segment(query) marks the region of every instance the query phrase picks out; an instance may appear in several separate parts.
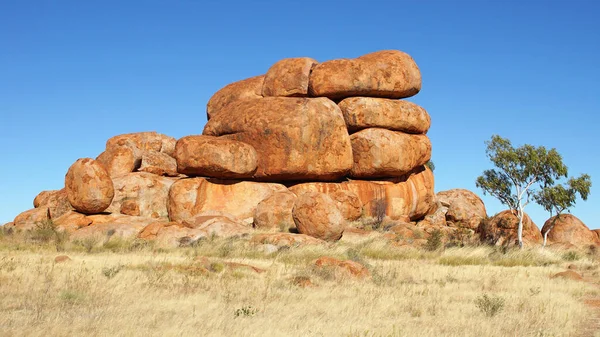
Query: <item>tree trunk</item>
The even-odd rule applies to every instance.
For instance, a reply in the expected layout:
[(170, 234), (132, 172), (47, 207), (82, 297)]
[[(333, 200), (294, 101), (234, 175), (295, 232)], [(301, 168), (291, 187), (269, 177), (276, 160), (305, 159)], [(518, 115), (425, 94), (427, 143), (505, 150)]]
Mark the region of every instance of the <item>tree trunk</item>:
[(523, 231), (523, 217), (524, 215), (523, 208), (520, 201), (519, 202), (519, 207), (517, 211), (517, 216), (519, 220), (518, 229), (518, 234), (517, 232), (518, 238), (518, 245), (521, 250), (523, 247), (523, 241), (522, 237)]
[(547, 236), (550, 230), (548, 230), (544, 233), (543, 240), (543, 247), (546, 247), (547, 240)]

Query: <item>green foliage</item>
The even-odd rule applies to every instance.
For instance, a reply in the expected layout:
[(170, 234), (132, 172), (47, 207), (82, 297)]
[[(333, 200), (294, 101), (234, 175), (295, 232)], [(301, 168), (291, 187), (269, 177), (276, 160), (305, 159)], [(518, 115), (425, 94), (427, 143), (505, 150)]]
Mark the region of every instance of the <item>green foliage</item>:
[(489, 296), (485, 294), (476, 299), (475, 303), (477, 308), (482, 312), (488, 317), (492, 317), (499, 313), (503, 308), (505, 304), (505, 300), (503, 298), (496, 296)]
[(234, 317), (253, 317), (258, 311), (259, 310), (251, 306), (245, 306), (240, 308), (239, 308), (234, 311)]
[(566, 261), (576, 261), (582, 258), (581, 257), (576, 251), (568, 251), (562, 255), (562, 259)]
[(433, 161), (430, 160), (424, 165), (428, 168), (433, 172), (435, 169), (435, 165)]
[(434, 251), (438, 250), (442, 247), (443, 243), (442, 239), (444, 235), (442, 231), (438, 229), (435, 229), (431, 234), (424, 246), (425, 249), (429, 251)]
[(539, 191), (534, 197), (537, 203), (552, 215), (554, 213), (558, 215), (566, 211), (574, 206), (578, 195), (585, 201), (589, 196), (591, 185), (591, 178), (588, 174), (583, 174), (579, 177), (569, 179), (566, 184), (560, 184), (548, 186)]
[(109, 279), (111, 279), (115, 276), (121, 271), (123, 267), (122, 265), (117, 265), (119, 266), (107, 267), (103, 268), (102, 271), (103, 275)]

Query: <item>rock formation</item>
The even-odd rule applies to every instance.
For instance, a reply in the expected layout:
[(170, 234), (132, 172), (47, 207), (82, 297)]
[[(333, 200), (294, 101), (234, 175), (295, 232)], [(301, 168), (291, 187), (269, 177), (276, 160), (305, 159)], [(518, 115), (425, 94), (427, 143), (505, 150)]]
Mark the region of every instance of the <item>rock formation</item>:
[[(36, 223), (48, 220), (77, 237), (89, 233), (109, 233), (177, 244), (193, 241), (208, 236), (246, 235), (255, 230), (283, 231), (288, 233), (261, 234), (259, 241), (307, 242), (306, 235), (289, 233), (291, 228), (323, 240), (338, 240), (346, 227), (369, 218), (381, 219), (386, 218), (419, 221), (434, 209), (433, 174), (425, 165), (431, 156), (431, 143), (426, 134), (432, 122), (428, 113), (416, 104), (398, 99), (414, 96), (421, 90), (421, 74), (414, 60), (403, 52), (390, 50), (372, 53), (355, 59), (341, 59), (321, 63), (307, 57), (284, 59), (274, 64), (265, 74), (230, 84), (215, 93), (206, 106), (208, 120), (201, 134), (176, 139), (156, 132), (141, 132), (115, 136), (107, 141), (105, 150), (95, 159), (80, 159), (70, 168), (65, 180), (65, 190), (41, 192), (34, 201), (34, 208), (17, 216), (12, 226), (18, 230), (35, 228)], [(456, 218), (464, 216), (459, 209)]]
[[(486, 223), (479, 228), (480, 234), (484, 242), (490, 243), (496, 245), (516, 245), (517, 241), (517, 232), (519, 220), (518, 219), (515, 212), (510, 210), (506, 210), (497, 214)], [(524, 214), (523, 221), (523, 243), (526, 245), (542, 245), (542, 235), (539, 229), (527, 214)]]
[(569, 243), (578, 246), (600, 245), (600, 239), (596, 233), (591, 230), (580, 220), (571, 214), (560, 214), (562, 215), (552, 217), (545, 222), (541, 230), (542, 234), (548, 232), (547, 237), (548, 243)]

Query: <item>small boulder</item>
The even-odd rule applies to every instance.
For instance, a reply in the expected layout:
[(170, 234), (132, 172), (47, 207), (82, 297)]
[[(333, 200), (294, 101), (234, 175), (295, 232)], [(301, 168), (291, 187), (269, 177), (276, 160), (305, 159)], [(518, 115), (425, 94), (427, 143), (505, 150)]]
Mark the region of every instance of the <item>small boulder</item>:
[(241, 100), (254, 99), (258, 99), (262, 98), (262, 91), (265, 75), (257, 76), (229, 84), (217, 91), (209, 100), (207, 106), (207, 119), (209, 120), (218, 114), (225, 107), (230, 104)]
[(112, 179), (135, 171), (141, 164), (141, 152), (133, 142), (121, 141), (122, 145), (109, 147), (96, 158), (96, 161), (103, 165)]
[(556, 278), (566, 279), (571, 280), (576, 280), (580, 281), (583, 280), (583, 277), (578, 273), (572, 270), (568, 270), (566, 271), (560, 272), (556, 274), (554, 274), (551, 278), (555, 279)]
[(69, 256), (65, 255), (58, 255), (60, 256), (56, 256), (54, 260), (55, 263), (61, 263), (71, 261), (71, 258)]
[(359, 278), (363, 278), (370, 277), (370, 273), (368, 269), (363, 265), (357, 262), (350, 260), (340, 260), (330, 257), (321, 257), (314, 262), (315, 266), (321, 268), (332, 267), (345, 272), (352, 276)]
[(481, 223), (487, 216), (485, 206), (482, 200), (474, 193), (465, 189), (453, 189), (437, 193), (438, 200), (443, 204), (447, 205), (446, 220), (454, 227), (464, 227), (475, 230), (479, 227)]
[(244, 236), (252, 232), (252, 228), (245, 224), (237, 220), (235, 220), (231, 217), (199, 214), (192, 218), (182, 221), (183, 225), (189, 228), (204, 232), (204, 237), (209, 237), (213, 236), (227, 238)]
[(50, 218), (55, 219), (72, 210), (73, 208), (68, 199), (67, 194), (65, 189), (49, 191), (44, 191), (39, 194), (34, 200), (34, 208), (49, 208)]
[(106, 170), (101, 164), (94, 160), (89, 158), (84, 158), (76, 161), (69, 169), (65, 177), (65, 187), (68, 199), (75, 210), (85, 214), (96, 214), (105, 211), (110, 205), (114, 196), (114, 189), (112, 180)]
[(141, 151), (157, 151), (165, 153), (171, 156), (173, 156), (176, 140), (175, 138), (155, 132), (139, 132), (135, 133), (132, 133), (115, 136), (109, 139), (106, 144), (106, 149), (121, 146), (132, 146)]
[(44, 225), (45, 221), (49, 220), (49, 209), (45, 207), (39, 207), (41, 208), (36, 208), (25, 211), (16, 216), (13, 222), (13, 227), (17, 230), (31, 230)]
[(292, 210), (296, 199), (296, 195), (288, 191), (283, 191), (279, 192), (275, 192), (261, 201), (257, 206), (254, 217), (254, 227), (263, 230), (278, 230), (286, 233), (291, 228), (295, 228), (295, 224), (292, 215)]
[(269, 244), (274, 245), (280, 247), (284, 246), (285, 247), (299, 246), (310, 245), (315, 245), (324, 244), (325, 241), (306, 235), (302, 234), (284, 233), (266, 233), (264, 234), (258, 234), (253, 236), (251, 240), (252, 243), (261, 244)]
[(334, 201), (337, 207), (347, 221), (354, 221), (361, 217), (363, 209), (363, 205), (361, 201), (357, 195), (353, 192), (348, 190), (343, 190), (341, 189), (331, 194), (328, 194)]
[(262, 96), (300, 97), (304, 97), (308, 96), (309, 77), (311, 70), (318, 62), (312, 58), (304, 57), (299, 58), (289, 58), (278, 61), (267, 71), (264, 81), (262, 92)]
[(296, 227), (301, 234), (304, 234), (327, 241), (336, 241), (340, 239), (346, 226), (346, 221), (333, 200), (326, 194), (315, 192), (306, 192), (298, 197), (293, 208), (292, 213)]
[(178, 176), (177, 163), (175, 159), (167, 154), (162, 152), (154, 151), (147, 151), (142, 154), (141, 164), (138, 170), (140, 172), (146, 172), (161, 176), (168, 176), (173, 177)]

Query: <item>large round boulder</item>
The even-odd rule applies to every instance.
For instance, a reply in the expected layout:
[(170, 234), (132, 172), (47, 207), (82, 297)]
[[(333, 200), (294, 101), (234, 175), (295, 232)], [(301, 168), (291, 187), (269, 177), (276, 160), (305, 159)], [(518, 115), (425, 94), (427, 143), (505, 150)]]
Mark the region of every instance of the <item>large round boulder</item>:
[[(506, 210), (497, 214), (488, 221), (482, 223), (478, 230), (483, 241), (496, 245), (510, 246), (518, 244), (518, 225), (519, 221), (515, 211)], [(523, 219), (523, 243), (526, 245), (541, 245), (543, 240), (540, 230), (527, 214), (524, 214)]]
[(312, 69), (318, 62), (312, 58), (304, 57), (299, 58), (289, 58), (278, 61), (269, 69), (265, 76), (262, 92), (262, 96), (299, 97), (308, 97), (309, 76)]
[(328, 98), (305, 98), (267, 97), (262, 99), (250, 100), (243, 100), (227, 105), (215, 116), (209, 120), (202, 134), (240, 141), (252, 145), (258, 154), (258, 167), (253, 178), (268, 181), (305, 180), (334, 180), (344, 177), (352, 168), (352, 147), (342, 114), (338, 106)]
[(437, 198), (441, 204), (447, 207), (446, 219), (451, 227), (462, 227), (476, 230), (480, 225), (483, 219), (487, 217), (485, 206), (482, 200), (474, 193), (465, 189), (452, 189), (447, 191), (437, 192)]
[(258, 99), (262, 98), (262, 89), (265, 76), (261, 75), (262, 76), (256, 76), (229, 84), (217, 91), (209, 100), (207, 106), (207, 118), (209, 120), (218, 114), (225, 107), (230, 104), (241, 100), (254, 99)]
[(600, 239), (597, 234), (592, 231), (578, 218), (571, 214), (560, 214), (562, 215), (552, 217), (545, 222), (542, 228), (542, 235), (548, 231), (547, 238), (550, 243), (569, 243), (578, 246), (600, 245)]
[(350, 132), (355, 132), (367, 128), (380, 128), (414, 134), (426, 134), (431, 124), (431, 120), (429, 115), (425, 109), (409, 101), (367, 97), (350, 97), (343, 100), (338, 104), (344, 116), (348, 128)]
[(140, 167), (141, 163), (142, 152), (139, 150), (133, 142), (122, 140), (119, 145), (111, 145), (96, 158), (96, 161), (103, 165), (112, 178), (118, 177), (133, 172)]
[(350, 135), (354, 162), (350, 175), (356, 178), (374, 178), (397, 177), (404, 175), (421, 166), (431, 159), (431, 143), (429, 139), (426, 135), (416, 135), (397, 132), (379, 128), (369, 128)]
[(421, 74), (414, 60), (408, 54), (395, 50), (386, 50), (367, 54), (355, 59), (340, 59), (324, 62), (315, 66), (310, 75), (309, 91), (312, 96), (318, 97), (322, 96), (337, 99), (354, 96), (393, 98), (403, 98), (413, 96), (421, 90)]
[(187, 136), (178, 140), (175, 149), (175, 156), (177, 163), (178, 172), (190, 176), (200, 176), (220, 178), (250, 178), (257, 169), (257, 154), (254, 148), (250, 145), (242, 142), (224, 138), (208, 136), (199, 135), (195, 136)]
[(292, 212), (293, 218), (299, 233), (304, 234), (327, 241), (336, 241), (340, 239), (346, 226), (346, 221), (333, 200), (327, 194), (316, 192), (306, 192), (298, 197), (294, 205)]
[(254, 227), (258, 229), (263, 229), (270, 230), (274, 229), (284, 232), (295, 227), (294, 220), (292, 216), (292, 210), (296, 199), (296, 195), (289, 191), (282, 191), (278, 192), (275, 192), (261, 201), (256, 208), (254, 219)]
[(83, 158), (76, 161), (69, 169), (65, 177), (65, 188), (69, 202), (79, 212), (86, 214), (95, 214), (105, 211), (110, 205), (114, 196), (114, 189), (112, 180), (103, 165), (90, 158)]

